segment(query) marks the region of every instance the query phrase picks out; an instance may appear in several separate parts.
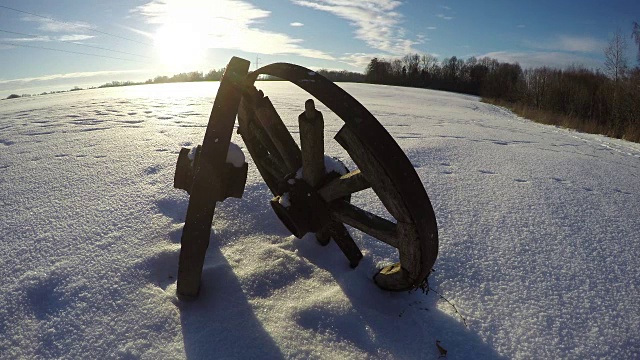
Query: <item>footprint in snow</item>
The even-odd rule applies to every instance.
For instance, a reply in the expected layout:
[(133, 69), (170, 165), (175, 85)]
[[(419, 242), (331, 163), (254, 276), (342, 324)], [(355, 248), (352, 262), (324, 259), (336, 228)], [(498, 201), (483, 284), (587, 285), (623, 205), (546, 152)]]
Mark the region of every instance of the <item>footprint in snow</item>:
[(618, 189), (613, 189), (614, 192), (627, 195), (632, 195), (630, 194), (632, 193), (628, 192)]
[(150, 166), (145, 169), (144, 172), (146, 175), (150, 175), (158, 173), (160, 171), (161, 167), (160, 165), (152, 165), (154, 166)]
[(556, 182), (564, 184), (569, 184), (569, 181), (566, 180), (561, 178), (555, 177), (550, 178)]

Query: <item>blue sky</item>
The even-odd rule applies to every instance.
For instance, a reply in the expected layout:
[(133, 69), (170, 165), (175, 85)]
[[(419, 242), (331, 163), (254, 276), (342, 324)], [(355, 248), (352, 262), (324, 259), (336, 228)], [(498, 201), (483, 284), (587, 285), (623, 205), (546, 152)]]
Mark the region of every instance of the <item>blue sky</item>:
[(155, 76), (195, 70), (203, 71), (223, 67), (233, 55), (266, 64), (279, 61), (294, 62), (308, 67), (362, 71), (372, 56), (391, 58), (413, 52), (434, 54), (441, 59), (455, 55), (462, 58), (489, 56), (503, 61), (518, 62), (525, 67), (542, 65), (562, 67), (574, 63), (596, 68), (603, 63), (603, 49), (615, 29), (619, 27), (627, 38), (629, 63), (635, 64), (634, 44), (630, 36), (632, 21), (640, 22), (640, 1), (546, 1), (401, 0), (386, 0), (147, 0), (137, 1), (57, 0), (0, 0), (0, 96), (11, 93), (32, 93), (81, 86), (97, 85), (114, 80), (143, 80)]

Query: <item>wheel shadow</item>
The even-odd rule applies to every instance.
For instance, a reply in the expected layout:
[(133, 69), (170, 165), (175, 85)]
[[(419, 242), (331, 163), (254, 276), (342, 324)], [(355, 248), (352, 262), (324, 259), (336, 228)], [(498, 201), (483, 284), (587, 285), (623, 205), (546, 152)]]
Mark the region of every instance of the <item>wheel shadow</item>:
[[(374, 358), (420, 358), (429, 359), (444, 358), (435, 343), (447, 350), (446, 359), (506, 359), (472, 330), (468, 329), (450, 305), (443, 301), (432, 291), (425, 293), (420, 290), (409, 292), (390, 292), (382, 290), (376, 286), (372, 279), (377, 269), (367, 252), (357, 269), (350, 269), (347, 260), (333, 242), (325, 248), (318, 245), (310, 234), (301, 239), (293, 241), (299, 255), (305, 257), (308, 261), (330, 273), (352, 305), (352, 310), (346, 313), (335, 314), (329, 309), (310, 309), (301, 315), (298, 321), (299, 325), (321, 333), (329, 328), (336, 333), (336, 337), (347, 340)], [(437, 284), (431, 284), (432, 288), (437, 288)]]
[(239, 281), (232, 268), (216, 245), (215, 237), (208, 250), (202, 275), (202, 283), (200, 293), (197, 299), (190, 301), (180, 301), (179, 305), (185, 351), (187, 359), (248, 359), (252, 358), (279, 359), (285, 358), (278, 346), (257, 318), (242, 289)]
[[(231, 233), (231, 229), (220, 229), (214, 226), (210, 239), (210, 243), (206, 253), (201, 279), (200, 295), (194, 300), (176, 300), (179, 311), (185, 355), (189, 359), (249, 359), (253, 358), (276, 359), (285, 358), (280, 349), (255, 315), (254, 311), (231, 266), (221, 250), (221, 246), (236, 234)], [(161, 212), (175, 223), (183, 222), (188, 203), (188, 198), (172, 195), (159, 202), (158, 207)], [(217, 219), (226, 222), (232, 217), (240, 218), (237, 206), (250, 206), (250, 204), (241, 205), (243, 200), (232, 199), (224, 206), (219, 202), (214, 217), (214, 225)], [(171, 274), (177, 274), (179, 249), (166, 251), (161, 259), (155, 259), (156, 263), (155, 267), (163, 267), (176, 270)], [(175, 295), (175, 281), (173, 277), (168, 279), (163, 271), (157, 269), (156, 273), (162, 274), (161, 280), (153, 279), (162, 288), (172, 287)], [(169, 232), (169, 241), (174, 244), (180, 244), (183, 226)], [(227, 226), (234, 229), (237, 224), (231, 223)], [(230, 205), (231, 209), (224, 209)]]
[[(286, 247), (313, 265), (330, 273), (350, 303), (348, 309), (337, 306), (310, 306), (298, 313), (293, 320), (305, 330), (322, 334), (333, 333), (338, 341), (348, 342), (372, 358), (413, 358), (436, 359), (441, 355), (435, 341), (447, 352), (447, 359), (503, 359), (490, 344), (485, 343), (477, 333), (467, 328), (455, 314), (449, 313), (448, 304), (442, 303), (434, 293), (406, 292), (394, 293), (381, 290), (371, 281), (377, 267), (367, 252), (357, 269), (350, 269), (347, 260), (333, 241), (326, 247), (319, 246), (311, 233), (302, 239), (287, 241)], [(220, 246), (254, 233), (258, 229), (263, 234), (281, 236), (285, 230), (272, 212), (268, 203), (270, 196), (264, 183), (248, 185), (243, 199), (230, 199), (218, 205), (214, 219), (215, 230), (205, 259), (200, 296), (194, 301), (180, 301), (178, 305), (186, 357), (190, 359), (242, 359), (246, 358), (279, 359), (285, 358), (284, 354), (256, 316), (246, 293), (232, 267), (221, 251)], [(179, 242), (181, 231), (171, 233), (173, 243)], [(277, 281), (269, 286), (283, 285)], [(372, 240), (365, 237), (361, 242)]]

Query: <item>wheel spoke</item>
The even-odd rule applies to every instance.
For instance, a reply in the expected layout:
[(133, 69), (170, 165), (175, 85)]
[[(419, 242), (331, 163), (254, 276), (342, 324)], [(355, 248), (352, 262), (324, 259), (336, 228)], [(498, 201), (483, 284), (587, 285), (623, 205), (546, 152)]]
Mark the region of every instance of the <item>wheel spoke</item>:
[[(275, 147), (262, 128), (256, 124), (255, 114), (253, 110), (253, 105), (243, 97), (238, 114), (239, 132), (247, 149), (260, 173), (269, 187), (272, 191), (276, 188), (279, 180), (283, 179), (286, 172), (283, 160), (276, 157), (280, 155), (275, 151)], [(273, 150), (270, 154), (269, 145)]]
[(360, 140), (347, 126), (343, 126), (339, 132), (334, 137), (339, 144), (346, 150), (370, 184), (372, 188), (375, 192), (391, 215), (398, 221), (409, 223), (413, 221), (402, 199), (395, 186), (391, 181), (384, 168), (364, 144)]
[(341, 222), (333, 221), (328, 225), (329, 233), (349, 261), (352, 268), (356, 268), (363, 256), (362, 253), (353, 239), (346, 228)]
[(298, 118), (302, 156), (303, 178), (314, 188), (320, 184), (323, 179), (325, 174), (324, 159), (324, 122), (322, 113), (316, 110), (312, 99), (305, 101), (305, 112), (301, 113)]
[(352, 205), (345, 201), (339, 200), (330, 203), (330, 211), (332, 219), (349, 225), (396, 248), (400, 247), (397, 230), (397, 225), (390, 221)]
[(357, 169), (331, 181), (318, 190), (319, 195), (326, 201), (329, 202), (372, 187), (371, 186), (368, 181), (358, 168)]
[(256, 99), (254, 110), (257, 118), (264, 129), (275, 146), (279, 154), (282, 158), (287, 167), (289, 173), (297, 171), (301, 165), (301, 153), (297, 144), (287, 129), (268, 97)]

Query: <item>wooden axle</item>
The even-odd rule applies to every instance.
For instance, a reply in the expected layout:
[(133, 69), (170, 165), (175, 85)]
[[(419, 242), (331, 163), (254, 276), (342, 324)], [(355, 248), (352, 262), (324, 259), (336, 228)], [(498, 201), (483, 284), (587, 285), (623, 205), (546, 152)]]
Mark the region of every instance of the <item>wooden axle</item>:
[[(193, 183), (196, 170), (199, 165), (201, 146), (199, 145), (192, 149), (186, 148), (182, 148), (178, 157), (174, 179), (174, 188), (185, 190), (190, 195)], [(248, 169), (248, 164), (245, 162), (242, 166), (238, 167), (228, 162), (223, 165), (222, 172), (222, 190), (219, 197), (214, 199), (216, 201), (222, 201), (229, 197), (242, 198), (244, 192)]]

